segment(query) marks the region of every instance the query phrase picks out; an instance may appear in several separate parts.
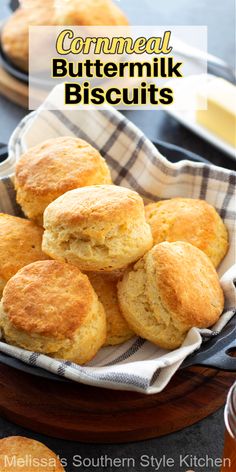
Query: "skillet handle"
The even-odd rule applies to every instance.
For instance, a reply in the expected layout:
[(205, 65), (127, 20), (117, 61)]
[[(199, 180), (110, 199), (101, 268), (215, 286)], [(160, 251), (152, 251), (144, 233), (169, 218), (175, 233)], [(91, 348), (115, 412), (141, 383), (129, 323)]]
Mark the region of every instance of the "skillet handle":
[(236, 319), (235, 315), (228, 323), (224, 328), (220, 334), (203, 343), (199, 350), (194, 354), (190, 355), (183, 363), (181, 367), (182, 368), (193, 366), (203, 366), (215, 368), (226, 371), (236, 372)]
[(220, 370), (232, 372), (236, 372), (236, 357), (234, 357), (230, 354), (231, 348), (234, 353), (236, 356), (236, 341), (235, 341), (228, 345), (226, 350), (223, 350), (210, 356), (205, 359), (199, 359), (199, 361), (196, 357), (194, 364), (191, 365), (199, 365), (209, 367), (216, 368)]

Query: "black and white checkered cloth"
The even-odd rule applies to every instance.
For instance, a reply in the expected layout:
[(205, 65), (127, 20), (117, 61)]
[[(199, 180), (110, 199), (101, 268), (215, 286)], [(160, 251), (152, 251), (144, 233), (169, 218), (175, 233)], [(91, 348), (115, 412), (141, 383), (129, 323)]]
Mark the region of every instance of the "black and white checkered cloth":
[[(46, 139), (66, 135), (81, 137), (97, 148), (106, 160), (111, 169), (113, 180), (116, 184), (133, 188), (141, 194), (146, 201), (180, 196), (205, 199), (215, 207), (227, 225), (231, 243), (229, 252), (220, 267), (219, 272), (226, 299), (225, 310), (219, 322), (210, 330), (191, 329), (182, 347), (170, 353), (139, 338), (133, 339), (120, 346), (102, 348), (94, 360), (85, 366), (81, 366), (68, 362), (57, 360), (41, 354), (31, 352), (0, 342), (0, 351), (17, 358), (29, 364), (39, 366), (45, 369), (78, 382), (112, 389), (131, 390), (147, 393), (155, 393), (163, 390), (186, 357), (200, 347), (204, 336), (216, 335), (233, 315), (235, 307), (235, 288), (233, 282), (236, 278), (235, 253), (235, 173), (206, 164), (183, 161), (176, 164), (169, 163), (156, 149), (141, 131), (114, 109), (82, 111), (70, 111), (48, 110), (42, 107), (37, 111), (30, 114), (22, 121), (13, 134), (9, 146), (9, 159), (0, 169), (0, 176), (8, 175), (14, 172), (14, 162), (28, 148)], [(16, 202), (13, 186), (10, 177), (0, 180), (0, 210), (15, 215), (21, 214)]]

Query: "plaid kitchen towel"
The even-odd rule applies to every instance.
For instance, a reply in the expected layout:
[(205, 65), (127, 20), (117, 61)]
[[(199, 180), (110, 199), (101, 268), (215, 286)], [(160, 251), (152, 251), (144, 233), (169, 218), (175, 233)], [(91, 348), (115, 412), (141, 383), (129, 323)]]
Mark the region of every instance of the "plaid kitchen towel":
[(181, 347), (173, 351), (166, 351), (140, 338), (135, 338), (119, 346), (102, 348), (92, 362), (85, 366), (54, 359), (38, 353), (34, 353), (0, 342), (0, 351), (31, 365), (38, 366), (64, 377), (83, 383), (112, 389), (131, 390), (149, 394), (159, 392), (163, 390), (186, 357), (200, 347), (203, 340), (219, 333), (235, 312), (235, 289), (236, 271), (234, 247), (235, 239), (235, 176), (233, 172), (206, 164), (183, 161), (176, 164), (169, 163), (156, 149), (143, 133), (118, 112), (110, 108), (103, 110), (73, 111), (47, 110), (47, 103), (37, 111), (30, 114), (21, 122), (10, 139), (8, 160), (0, 166), (0, 176), (5, 178), (0, 179), (0, 210), (15, 215), (21, 215), (20, 210), (16, 203), (14, 189), (11, 180), (8, 176), (14, 172), (14, 163), (24, 151), (45, 139), (66, 135), (81, 137), (89, 142), (101, 152), (111, 169), (113, 180), (116, 184), (133, 188), (141, 194), (146, 201), (180, 196), (205, 199), (215, 207), (227, 225), (230, 238), (230, 249), (219, 269), (226, 302), (224, 312), (219, 322), (210, 330), (191, 329)]

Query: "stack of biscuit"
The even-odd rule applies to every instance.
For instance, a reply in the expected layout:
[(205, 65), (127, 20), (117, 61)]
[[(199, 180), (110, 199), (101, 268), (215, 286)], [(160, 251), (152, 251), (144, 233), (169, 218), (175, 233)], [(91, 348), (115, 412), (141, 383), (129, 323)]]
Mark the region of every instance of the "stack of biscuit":
[(0, 324), (4, 338), (9, 343), (23, 348), (81, 364), (90, 361), (102, 346), (115, 345), (122, 343), (137, 335), (165, 349), (175, 349), (181, 346), (189, 330), (193, 327), (205, 328), (213, 325), (219, 318), (223, 310), (224, 298), (215, 267), (221, 262), (228, 249), (228, 235), (225, 225), (214, 208), (205, 201), (187, 198), (176, 198), (149, 204), (145, 207), (142, 198), (137, 192), (113, 184), (107, 163), (96, 149), (81, 139), (67, 136), (46, 141), (27, 151), (16, 164), (15, 183), (17, 200), (28, 220), (0, 214), (0, 284), (4, 287), (0, 310)]

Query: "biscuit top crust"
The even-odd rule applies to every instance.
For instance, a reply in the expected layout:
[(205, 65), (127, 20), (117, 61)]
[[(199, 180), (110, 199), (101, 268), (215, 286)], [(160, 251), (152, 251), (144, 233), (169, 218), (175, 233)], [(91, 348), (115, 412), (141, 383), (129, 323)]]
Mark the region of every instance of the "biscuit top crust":
[(43, 229), (32, 222), (23, 218), (16, 217), (11, 215), (0, 213), (0, 275), (3, 279), (7, 280), (15, 274), (23, 266), (38, 260), (48, 259), (48, 256), (42, 252), (41, 246), (42, 242)]
[(44, 222), (46, 227), (49, 225), (62, 225), (65, 223), (73, 226), (77, 224), (87, 224), (88, 221), (94, 223), (103, 221), (109, 223), (112, 228), (113, 223), (122, 223), (130, 221), (130, 219), (143, 218), (145, 225), (144, 212), (144, 206), (143, 201), (139, 194), (127, 188), (110, 185), (98, 185), (94, 186), (88, 186), (70, 191), (61, 196), (49, 205), (46, 209), (44, 215)]
[(181, 198), (177, 197), (171, 199), (149, 204), (145, 208), (146, 218), (151, 227), (155, 244), (164, 240), (171, 242), (181, 240), (185, 240), (198, 247), (204, 251), (216, 238), (219, 230), (224, 231), (223, 235), (227, 241), (227, 232), (220, 217), (212, 205), (203, 200), (187, 198)]
[(128, 25), (128, 21), (126, 17), (119, 7), (114, 3), (110, 0), (73, 0), (66, 2), (61, 2), (61, 4), (56, 7), (56, 16), (58, 23), (67, 24), (75, 24), (83, 26), (94, 25)]
[[(37, 472), (41, 471), (50, 472), (63, 472), (64, 469), (56, 455), (56, 454), (43, 444), (35, 440), (27, 438), (20, 436), (10, 436), (12, 437), (7, 437), (0, 440), (0, 468), (1, 472), (10, 471), (10, 466), (5, 464), (5, 459), (7, 456), (9, 464), (14, 457), (16, 460), (16, 464), (19, 463), (19, 465), (12, 466), (12, 471), (19, 472), (29, 472), (33, 471)], [(26, 459), (27, 456), (31, 457), (32, 461), (37, 459), (39, 461), (44, 459), (44, 465), (46, 460), (48, 464), (45, 470), (45, 465), (41, 467), (40, 465), (36, 467), (34, 466), (31, 467)], [(24, 466), (23, 461), (27, 462)]]
[(13, 277), (8, 282), (4, 289), (2, 302), (4, 311), (15, 328), (22, 330), (28, 333), (34, 333), (60, 339), (73, 337), (74, 332), (84, 323), (89, 316), (96, 300), (96, 296), (87, 276), (81, 273), (79, 269), (71, 265), (50, 260), (32, 263), (23, 268)]
[(31, 191), (35, 194), (43, 196), (51, 192), (58, 192), (63, 193), (74, 188), (86, 185), (91, 182), (94, 178), (106, 178), (108, 183), (111, 183), (110, 173), (105, 161), (97, 150), (84, 140), (69, 136), (50, 139), (30, 149), (22, 155), (16, 165), (16, 188), (22, 187), (26, 190)]
[(174, 243), (165, 242), (155, 245), (147, 256), (147, 262), (150, 270), (155, 272), (156, 283), (157, 289), (163, 305), (168, 311), (175, 313), (179, 320), (190, 326), (198, 325), (203, 328), (215, 323), (219, 317), (219, 313), (223, 312), (224, 300), (223, 292), (220, 285), (217, 273), (211, 261), (202, 251), (188, 243), (179, 241)]

